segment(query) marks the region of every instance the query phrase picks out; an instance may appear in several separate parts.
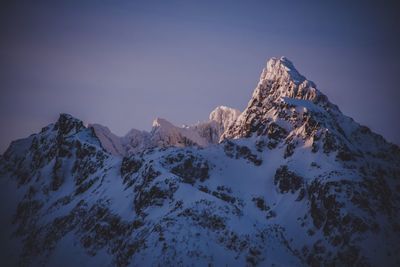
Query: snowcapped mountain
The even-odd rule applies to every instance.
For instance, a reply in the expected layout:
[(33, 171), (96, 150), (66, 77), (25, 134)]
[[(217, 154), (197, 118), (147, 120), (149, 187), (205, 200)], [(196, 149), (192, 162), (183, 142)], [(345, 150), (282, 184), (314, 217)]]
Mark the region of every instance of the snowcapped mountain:
[(239, 110), (223, 106), (219, 106), (210, 113), (209, 121), (195, 124), (191, 126), (178, 127), (166, 120), (161, 118), (157, 118), (153, 121), (152, 130), (148, 132), (135, 129), (130, 130), (125, 136), (119, 137), (114, 134), (106, 127), (99, 124), (92, 124), (88, 126), (93, 129), (96, 135), (99, 139), (104, 149), (114, 155), (125, 156), (131, 155), (151, 148), (160, 147), (168, 147), (172, 146), (179, 147), (194, 146), (205, 147), (209, 145), (218, 143), (222, 135), (227, 128), (232, 125), (240, 114)]
[(151, 133), (133, 130), (122, 138), (112, 134), (106, 127), (94, 124), (86, 128), (80, 120), (64, 114), (54, 123), (25, 139), (14, 141), (0, 159), (1, 234), (5, 248), (1, 250), (3, 261), (10, 265), (35, 266), (147, 266), (159, 265), (172, 266), (204, 265), (253, 266), (400, 266), (400, 148), (347, 117), (318, 90), (315, 84), (300, 74), (287, 58), (272, 58), (267, 63), (247, 108), (243, 112), (220, 106), (211, 113), (209, 121), (191, 126), (178, 127), (163, 119), (155, 119)]

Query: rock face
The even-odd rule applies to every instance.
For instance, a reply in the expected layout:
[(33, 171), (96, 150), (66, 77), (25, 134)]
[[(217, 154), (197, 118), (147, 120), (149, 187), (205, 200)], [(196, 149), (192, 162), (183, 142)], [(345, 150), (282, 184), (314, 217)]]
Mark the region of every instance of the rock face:
[(239, 111), (220, 106), (210, 114), (210, 121), (186, 127), (178, 127), (163, 119), (155, 119), (151, 133), (133, 130), (124, 137), (115, 136), (108, 129), (98, 125), (85, 126), (81, 121), (66, 114), (61, 115), (57, 122), (24, 139), (14, 141), (0, 159), (0, 231), (5, 249), (0, 250), (1, 261), (6, 266), (72, 266), (79, 265), (92, 266), (215, 265), (252, 266), (400, 266), (400, 149), (346, 116), (317, 89), (314, 83), (302, 76), (287, 58), (272, 58), (268, 63), (246, 109), (239, 115)]

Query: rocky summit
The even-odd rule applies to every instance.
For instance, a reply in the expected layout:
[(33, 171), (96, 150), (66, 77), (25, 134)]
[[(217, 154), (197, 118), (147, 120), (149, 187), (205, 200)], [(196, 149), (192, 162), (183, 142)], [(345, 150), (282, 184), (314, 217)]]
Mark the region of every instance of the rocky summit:
[(126, 136), (120, 137), (112, 133), (107, 127), (96, 124), (87, 126), (78, 119), (62, 113), (58, 120), (29, 137), (12, 142), (0, 159), (1, 258), (3, 266), (364, 266), (400, 266), (400, 148), (345, 115), (313, 83), (300, 74), (286, 57), (270, 59), (244, 112), (222, 106), (212, 111), (209, 121), (178, 127), (164, 119), (156, 119), (150, 132), (131, 130)]

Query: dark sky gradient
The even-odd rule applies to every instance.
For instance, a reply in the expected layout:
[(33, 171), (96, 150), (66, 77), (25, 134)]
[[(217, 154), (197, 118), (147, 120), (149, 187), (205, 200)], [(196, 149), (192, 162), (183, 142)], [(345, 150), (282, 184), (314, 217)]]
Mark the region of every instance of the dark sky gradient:
[(393, 2), (383, 1), (179, 1), (69, 1), (57, 1), (11, 1), (7, 4), (3, 0), (0, 9), (0, 153), (4, 151), (11, 140), (27, 136), (56, 119), (61, 112), (67, 112), (85, 121), (104, 124), (121, 136), (131, 128), (150, 130), (152, 119), (159, 116), (179, 125), (206, 120), (210, 111), (218, 105), (227, 105), (244, 110), (266, 61), (271, 56), (285, 56), (292, 60), (299, 71), (311, 80), (346, 114), (371, 128), (393, 142), (400, 144), (399, 107), (400, 92), (399, 87), (400, 52), (398, 8)]

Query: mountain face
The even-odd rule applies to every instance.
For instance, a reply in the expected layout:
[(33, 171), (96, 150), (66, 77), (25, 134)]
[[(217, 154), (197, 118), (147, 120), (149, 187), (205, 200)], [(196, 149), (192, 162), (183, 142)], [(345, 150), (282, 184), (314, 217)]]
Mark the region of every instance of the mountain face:
[(2, 257), (6, 265), (39, 266), (129, 266), (177, 265), (280, 266), (400, 266), (400, 148), (347, 117), (317, 89), (315, 84), (302, 76), (287, 58), (271, 58), (262, 73), (260, 80), (246, 109), (242, 112), (224, 107), (220, 107), (210, 113), (210, 121), (180, 128), (162, 119), (155, 119), (151, 133), (134, 130), (120, 138), (101, 125), (86, 126), (79, 120), (63, 113), (55, 123), (24, 139), (14, 141), (0, 159), (1, 234), (3, 242)]

